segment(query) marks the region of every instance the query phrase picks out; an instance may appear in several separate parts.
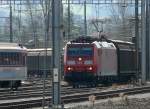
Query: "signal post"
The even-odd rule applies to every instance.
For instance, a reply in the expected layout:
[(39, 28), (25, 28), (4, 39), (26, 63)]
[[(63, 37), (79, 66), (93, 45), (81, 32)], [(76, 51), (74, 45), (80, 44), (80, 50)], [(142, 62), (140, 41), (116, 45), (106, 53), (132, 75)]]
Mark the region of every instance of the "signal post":
[(52, 84), (53, 82), (52, 87), (53, 85), (52, 90), (52, 108), (59, 109), (57, 108), (62, 108), (61, 103), (60, 88), (60, 82), (61, 76), (60, 65), (61, 67), (60, 62), (60, 47), (61, 41), (60, 43), (61, 37), (61, 18), (62, 20), (61, 12), (62, 4), (61, 0), (52, 0), (52, 6), (51, 4), (52, 8), (52, 42), (53, 46), (52, 44), (53, 54), (52, 53), (53, 57), (53, 75)]

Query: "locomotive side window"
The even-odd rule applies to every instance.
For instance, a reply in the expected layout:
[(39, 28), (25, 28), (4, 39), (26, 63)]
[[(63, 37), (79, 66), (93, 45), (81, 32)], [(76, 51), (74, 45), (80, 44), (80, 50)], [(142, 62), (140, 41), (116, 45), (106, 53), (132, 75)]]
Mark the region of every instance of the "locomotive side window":
[(0, 65), (25, 65), (25, 56), (22, 55), (22, 53), (10, 52), (0, 52)]
[(25, 65), (26, 65), (26, 55), (24, 54), (23, 53), (21, 57), (22, 59), (22, 64)]
[(25, 62), (26, 58), (25, 54), (23, 54), (22, 58), (21, 56), (22, 60), (22, 64), (25, 65), (26, 65), (26, 60)]

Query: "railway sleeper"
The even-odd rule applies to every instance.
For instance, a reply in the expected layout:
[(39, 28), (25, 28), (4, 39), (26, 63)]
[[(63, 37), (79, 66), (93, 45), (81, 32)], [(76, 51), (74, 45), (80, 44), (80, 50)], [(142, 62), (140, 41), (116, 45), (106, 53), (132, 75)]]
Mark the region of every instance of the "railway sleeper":
[(77, 88), (86, 87), (95, 87), (99, 84), (96, 82), (75, 82), (77, 83), (72, 83), (73, 88)]
[(102, 76), (98, 78), (98, 83), (100, 84), (111, 85), (113, 83), (125, 83), (133, 81), (135, 82), (137, 80), (135, 75), (122, 75), (118, 76)]

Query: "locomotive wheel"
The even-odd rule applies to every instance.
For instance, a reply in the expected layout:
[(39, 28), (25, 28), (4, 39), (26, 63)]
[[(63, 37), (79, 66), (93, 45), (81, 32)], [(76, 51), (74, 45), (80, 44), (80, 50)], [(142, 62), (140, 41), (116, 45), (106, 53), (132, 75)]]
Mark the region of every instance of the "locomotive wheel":
[(93, 84), (95, 88), (96, 87), (99, 85), (96, 83)]
[(87, 87), (91, 88), (92, 86), (93, 88), (93, 83), (89, 82), (88, 84), (87, 82)]
[(19, 80), (15, 81), (11, 81), (10, 83), (10, 86), (11, 90), (18, 90), (18, 87), (21, 86), (21, 81)]
[(75, 85), (73, 83), (72, 88), (75, 88)]
[(73, 83), (72, 87), (73, 85), (73, 88), (79, 88), (79, 84), (75, 83)]

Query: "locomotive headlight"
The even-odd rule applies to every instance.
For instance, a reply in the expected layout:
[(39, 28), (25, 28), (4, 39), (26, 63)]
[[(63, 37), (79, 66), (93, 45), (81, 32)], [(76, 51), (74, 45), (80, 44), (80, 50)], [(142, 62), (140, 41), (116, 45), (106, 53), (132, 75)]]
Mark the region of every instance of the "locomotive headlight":
[(73, 69), (70, 67), (67, 68), (69, 71)]
[(68, 66), (68, 70), (71, 70), (70, 66), (69, 68)]
[(80, 57), (77, 59), (80, 61), (82, 61), (82, 58)]
[(89, 70), (92, 70), (94, 68), (90, 67), (89, 66)]
[(94, 69), (92, 68), (91, 66), (87, 68), (87, 70), (91, 70), (90, 71)]

